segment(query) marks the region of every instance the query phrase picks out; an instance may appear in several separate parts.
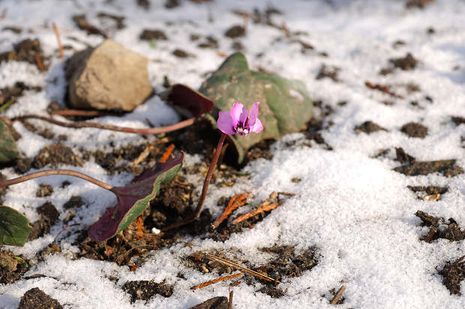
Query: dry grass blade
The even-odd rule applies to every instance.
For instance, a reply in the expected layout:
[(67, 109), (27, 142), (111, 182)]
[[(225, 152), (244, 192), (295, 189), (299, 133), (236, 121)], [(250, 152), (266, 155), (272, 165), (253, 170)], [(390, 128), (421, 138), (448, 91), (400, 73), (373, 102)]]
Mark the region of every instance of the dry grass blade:
[(262, 273), (252, 270), (241, 265), (235, 262), (225, 258), (220, 257), (210, 254), (206, 253), (205, 255), (208, 259), (239, 270), (244, 273), (260, 279), (268, 282), (279, 283), (278, 281)]
[(153, 150), (154, 146), (150, 144), (149, 143), (146, 147), (140, 154), (132, 163), (132, 167), (137, 166), (149, 156), (151, 151)]
[(330, 304), (334, 305), (339, 304), (342, 299), (343, 296), (346, 289), (347, 288), (343, 285), (342, 285), (334, 296), (330, 302)]
[(277, 208), (278, 206), (277, 204), (268, 202), (265, 202), (259, 206), (257, 209), (253, 210), (250, 212), (242, 215), (233, 220), (232, 224), (237, 224), (242, 222), (248, 219), (256, 216), (263, 213), (271, 211)]
[(237, 209), (245, 205), (247, 200), (250, 196), (252, 194), (248, 193), (243, 193), (241, 194), (233, 195), (229, 200), (229, 201), (227, 206), (221, 215), (216, 219), (212, 225), (212, 228), (215, 229), (225, 220)]
[(229, 280), (231, 280), (239, 278), (243, 276), (243, 273), (236, 273), (234, 274), (228, 275), (219, 277), (212, 280), (207, 281), (192, 287), (191, 286), (191, 290), (195, 290), (204, 288), (211, 285), (221, 282)]
[(52, 24), (52, 28), (55, 34), (57, 42), (59, 53), (60, 60), (64, 58), (64, 48), (61, 40), (61, 36), (60, 31), (57, 25), (53, 22)]

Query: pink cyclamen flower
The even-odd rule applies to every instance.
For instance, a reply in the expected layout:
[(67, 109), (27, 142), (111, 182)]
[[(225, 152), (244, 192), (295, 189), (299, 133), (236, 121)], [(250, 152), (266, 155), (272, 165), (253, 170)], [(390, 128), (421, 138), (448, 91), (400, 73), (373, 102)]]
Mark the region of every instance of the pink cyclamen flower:
[(259, 106), (260, 102), (255, 102), (248, 112), (242, 103), (238, 102), (235, 102), (232, 107), (230, 111), (219, 112), (219, 116), (217, 122), (218, 129), (225, 134), (230, 135), (238, 134), (242, 135), (246, 135), (252, 132), (258, 133), (263, 130), (263, 126), (261, 122), (258, 118)]

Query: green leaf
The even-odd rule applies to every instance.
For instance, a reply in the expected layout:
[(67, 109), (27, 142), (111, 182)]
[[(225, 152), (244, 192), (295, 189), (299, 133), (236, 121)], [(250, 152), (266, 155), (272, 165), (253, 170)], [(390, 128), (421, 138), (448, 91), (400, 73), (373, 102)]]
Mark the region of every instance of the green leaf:
[(160, 163), (152, 170), (147, 171), (136, 178), (129, 184), (123, 187), (117, 187), (111, 190), (117, 197), (117, 202), (115, 206), (107, 209), (100, 219), (91, 226), (88, 231), (89, 236), (97, 241), (107, 240), (125, 229), (139, 216), (143, 213), (145, 209), (157, 195), (161, 185), (172, 180), (181, 168), (183, 160), (183, 154), (181, 153), (176, 157), (171, 159), (165, 163)]
[(15, 141), (13, 137), (10, 129), (0, 116), (0, 163), (6, 163), (16, 159), (18, 156), (18, 152)]
[(28, 220), (24, 215), (17, 211), (9, 207), (4, 206), (0, 206), (0, 245), (5, 245), (22, 246), (26, 242), (31, 231), (31, 227)]
[(261, 102), (259, 117), (264, 126), (264, 131), (259, 134), (251, 134), (247, 136), (232, 136), (231, 138), (234, 143), (238, 157), (238, 161), (242, 162), (247, 151), (250, 147), (265, 139), (276, 139), (285, 134), (296, 132), (305, 129), (308, 122), (312, 118), (313, 105), (309, 95), (303, 83), (293, 80), (286, 79), (274, 74), (250, 70), (245, 56), (241, 53), (235, 53), (226, 59), (219, 69), (210, 76), (202, 85), (199, 91), (214, 101), (216, 109), (213, 113), (212, 121), (216, 121), (218, 110), (229, 110), (235, 101), (239, 101), (249, 108), (256, 101)]

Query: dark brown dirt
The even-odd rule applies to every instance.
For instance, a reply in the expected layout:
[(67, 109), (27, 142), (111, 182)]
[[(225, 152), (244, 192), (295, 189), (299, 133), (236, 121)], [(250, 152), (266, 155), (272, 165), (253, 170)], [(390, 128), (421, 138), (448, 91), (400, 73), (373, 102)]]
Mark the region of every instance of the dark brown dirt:
[(437, 161), (417, 161), (394, 168), (394, 171), (401, 173), (408, 176), (412, 176), (427, 175), (433, 173), (439, 173), (446, 177), (453, 177), (461, 174), (464, 172), (462, 168), (456, 164), (456, 160), (439, 160)]
[(72, 19), (76, 26), (81, 30), (85, 31), (87, 34), (92, 35), (98, 35), (104, 37), (102, 38), (106, 38), (108, 37), (106, 33), (105, 32), (89, 22), (87, 19), (86, 15), (82, 14), (83, 15), (73, 15)]
[(389, 60), (389, 61), (395, 69), (396, 68), (406, 71), (412, 70), (416, 68), (418, 61), (411, 53), (407, 53), (404, 57), (394, 58)]
[(354, 130), (355, 132), (360, 133), (364, 133), (369, 134), (380, 131), (387, 131), (387, 130), (376, 123), (372, 121), (366, 121), (361, 124), (355, 127)]
[(423, 9), (427, 6), (433, 3), (434, 3), (435, 0), (406, 0), (406, 5), (405, 3), (406, 8), (410, 9), (414, 8)]
[(85, 204), (81, 196), (72, 196), (63, 206), (64, 209), (72, 209), (79, 208)]
[(428, 128), (425, 126), (419, 123), (414, 122), (410, 122), (403, 125), (400, 130), (402, 132), (410, 137), (417, 138), (421, 138), (421, 139), (426, 137), (428, 133)]
[(443, 283), (447, 288), (450, 292), (452, 294), (456, 295), (461, 296), (461, 283), (465, 278), (465, 264), (464, 260), (465, 256), (463, 256), (458, 259), (454, 261), (449, 261), (444, 265), (443, 269), (438, 272), (443, 278)]
[(157, 294), (165, 297), (169, 297), (173, 294), (174, 286), (164, 283), (166, 282), (157, 283), (153, 281), (143, 280), (138, 281), (129, 281), (125, 283), (122, 287), (123, 290), (131, 296), (131, 304), (138, 300), (148, 301), (152, 297)]
[(63, 308), (61, 304), (55, 299), (51, 297), (38, 288), (34, 288), (27, 291), (21, 298), (20, 303), (18, 309), (59, 309)]
[[(233, 259), (234, 261), (251, 269), (262, 273), (278, 281), (281, 281), (287, 278), (292, 278), (301, 276), (304, 271), (308, 271), (317, 265), (319, 257), (316, 248), (312, 247), (302, 251), (296, 250), (294, 246), (287, 245), (283, 246), (277, 246), (262, 248), (261, 251), (272, 255), (270, 262), (258, 267), (252, 267), (250, 262)], [(219, 262), (209, 260), (203, 252), (196, 252), (186, 258), (186, 265), (203, 273), (210, 273), (216, 270), (219, 274), (230, 273), (236, 270)], [(285, 291), (282, 290), (273, 283), (267, 282), (248, 275), (243, 276), (245, 283), (252, 285), (258, 280), (266, 286), (257, 291), (262, 292), (276, 298), (278, 298), (286, 295)], [(214, 252), (214, 255), (227, 258), (227, 255), (239, 255), (241, 250), (230, 250), (229, 254), (225, 252)]]
[(313, 247), (307, 249), (303, 251), (298, 251), (294, 246), (287, 245), (283, 246), (277, 246), (262, 248), (260, 251), (273, 254), (274, 258), (267, 264), (257, 268), (256, 270), (267, 274), (271, 277), (279, 281), (281, 281), (286, 278), (300, 277), (304, 271), (310, 270), (318, 264), (318, 258), (317, 249)]
[(51, 167), (56, 167), (61, 164), (76, 166), (82, 166), (83, 163), (80, 157), (74, 153), (72, 149), (62, 144), (54, 144), (43, 147), (32, 161), (32, 168), (40, 169), (46, 166)]
[(180, 0), (166, 0), (164, 6), (165, 8), (169, 9), (173, 9), (179, 7), (181, 3), (180, 4)]
[(413, 164), (416, 160), (414, 157), (407, 153), (406, 153), (404, 149), (400, 147), (396, 147), (395, 150), (396, 156), (395, 160), (401, 163), (402, 164)]
[(338, 67), (333, 66), (329, 66), (325, 64), (322, 64), (316, 77), (316, 80), (320, 80), (326, 78), (328, 78), (334, 81), (335, 82), (339, 82), (339, 78), (338, 75), (340, 71), (340, 68)]
[(204, 48), (217, 49), (219, 48), (219, 44), (217, 39), (215, 37), (211, 36), (206, 36), (197, 46), (200, 48)]
[(45, 62), (43, 53), (39, 39), (26, 39), (19, 42), (14, 45), (13, 50), (8, 51), (0, 54), (0, 63), (4, 62), (13, 61), (20, 61), (27, 62), (34, 65), (41, 71), (46, 71), (48, 66)]
[[(33, 87), (29, 86), (22, 82), (16, 82), (13, 86), (7, 87), (0, 89), (0, 111), (4, 109), (6, 110), (8, 108), (8, 104), (10, 106), (15, 103), (17, 99), (23, 95), (25, 91), (30, 90), (36, 91), (40, 91), (42, 89), (39, 87)], [(1, 63), (1, 59), (0, 57), (0, 61)]]
[(165, 33), (164, 31), (157, 29), (144, 29), (140, 35), (140, 37), (139, 35), (140, 40), (150, 41), (155, 40), (161, 41), (166, 40), (168, 40), (168, 38)]
[[(42, 137), (46, 139), (52, 140), (56, 138), (55, 134), (52, 130), (48, 128), (44, 128), (38, 127), (31, 122), (26, 120), (24, 120), (23, 122), (22, 120), (22, 125), (29, 131)], [(66, 140), (66, 136), (64, 136), (64, 140)]]
[(464, 117), (456, 116), (452, 116), (451, 119), (454, 124), (458, 126), (462, 124), (465, 124), (465, 119)]
[(179, 58), (187, 58), (192, 56), (192, 55), (184, 50), (180, 49), (176, 49), (171, 53), (175, 56)]
[(224, 35), (229, 38), (234, 39), (238, 38), (243, 37), (246, 35), (246, 30), (243, 26), (239, 25), (234, 25), (227, 30)]
[(29, 236), (28, 240), (33, 240), (43, 236), (49, 232), (51, 227), (55, 224), (59, 217), (59, 213), (53, 204), (46, 202), (36, 210), (40, 216), (39, 220), (35, 221), (32, 225), (32, 230)]
[(411, 191), (415, 193), (418, 199), (423, 200), (431, 201), (431, 200), (435, 201), (440, 200), (443, 194), (447, 193), (448, 189), (448, 187), (433, 186), (407, 186)]
[(107, 13), (105, 12), (99, 12), (97, 15), (97, 17), (101, 20), (110, 20), (114, 22), (115, 26), (116, 29), (120, 30), (125, 28), (126, 27), (125, 22), (125, 17)]
[(13, 253), (6, 251), (0, 251), (0, 284), (9, 284), (14, 282), (21, 278), (24, 273), (28, 270), (30, 266), (28, 261), (19, 256), (15, 256)]
[(452, 217), (447, 220), (441, 217), (436, 217), (428, 214), (422, 211), (418, 211), (414, 214), (422, 220), (422, 226), (426, 226), (430, 228), (427, 234), (421, 237), (420, 240), (430, 243), (440, 238), (445, 239), (452, 241), (460, 241), (465, 239), (465, 230), (462, 230), (456, 221)]
[(201, 303), (190, 308), (191, 309), (227, 309), (229, 308), (228, 303), (228, 298), (223, 296), (219, 297), (215, 297), (207, 300)]
[(36, 197), (47, 197), (53, 194), (53, 187), (50, 185), (44, 184), (40, 184), (39, 187), (36, 192)]

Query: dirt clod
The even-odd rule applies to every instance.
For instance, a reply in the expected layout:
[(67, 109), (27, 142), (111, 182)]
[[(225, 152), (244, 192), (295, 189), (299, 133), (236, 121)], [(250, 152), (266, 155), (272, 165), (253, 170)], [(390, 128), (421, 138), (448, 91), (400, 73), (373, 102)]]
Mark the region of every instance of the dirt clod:
[(401, 132), (402, 132), (410, 137), (417, 138), (424, 138), (427, 136), (428, 132), (428, 128), (425, 126), (419, 123), (414, 122), (410, 122), (405, 124), (401, 127)]
[(229, 38), (235, 39), (236, 38), (242, 37), (246, 35), (246, 30), (243, 26), (239, 25), (235, 25), (231, 27), (225, 32), (225, 36)]
[(74, 152), (71, 148), (66, 146), (62, 144), (54, 144), (43, 147), (32, 161), (32, 166), (37, 169), (40, 169), (46, 166), (55, 167), (61, 164), (76, 166), (82, 166), (82, 161)]
[(82, 14), (83, 15), (73, 15), (72, 19), (76, 26), (81, 30), (85, 31), (87, 34), (92, 35), (99, 35), (103, 37), (103, 38), (107, 38), (107, 36), (105, 32), (89, 22), (87, 19), (86, 15)]
[(191, 309), (228, 309), (228, 298), (223, 296), (219, 297), (214, 297), (203, 302), (190, 308)]
[(147, 301), (156, 294), (160, 295), (164, 297), (169, 297), (173, 294), (174, 286), (167, 284), (163, 282), (159, 283), (153, 281), (143, 280), (138, 281), (130, 281), (125, 283), (122, 287), (123, 290), (128, 293), (131, 297), (131, 304), (138, 300), (142, 300)]
[(32, 230), (29, 236), (29, 240), (33, 240), (43, 236), (48, 233), (49, 233), (51, 226), (55, 224), (59, 217), (59, 213), (53, 204), (47, 202), (37, 209), (37, 211), (40, 216), (39, 220), (35, 221), (32, 225)]
[(82, 197), (80, 196), (72, 196), (63, 206), (64, 209), (72, 209), (81, 207), (84, 203)]
[(50, 196), (53, 192), (53, 187), (50, 185), (44, 184), (40, 184), (39, 187), (36, 192), (36, 197), (46, 197)]
[(396, 147), (395, 149), (396, 157), (396, 161), (400, 162), (402, 164), (413, 164), (416, 160), (414, 157), (407, 153), (405, 151), (402, 147)]
[(164, 40), (168, 40), (168, 38), (165, 33), (161, 30), (157, 29), (144, 29), (140, 35), (139, 37), (141, 41), (142, 40), (148, 41), (155, 40), (161, 41)]
[(430, 228), (427, 234), (421, 237), (420, 240), (430, 243), (437, 239), (447, 239), (451, 241), (460, 241), (465, 239), (465, 230), (462, 230), (456, 221), (452, 217), (447, 220), (441, 217), (436, 217), (428, 214), (422, 211), (418, 211), (414, 214), (421, 219), (422, 225)]
[(339, 82), (339, 78), (338, 75), (340, 71), (340, 68), (338, 67), (333, 66), (329, 66), (325, 64), (322, 64), (316, 77), (316, 80), (320, 80), (326, 78), (328, 78), (334, 81), (335, 82)]
[(451, 293), (457, 295), (461, 296), (461, 283), (465, 278), (465, 262), (464, 260), (465, 256), (463, 256), (458, 259), (452, 262), (450, 261), (446, 262), (442, 270), (439, 271), (439, 273), (443, 278), (443, 283)]
[(417, 161), (396, 167), (394, 170), (395, 171), (408, 176), (412, 176), (427, 175), (433, 173), (439, 173), (446, 177), (453, 177), (461, 174), (464, 172), (463, 168), (456, 164), (456, 160), (452, 159), (452, 160), (425, 161)]
[(372, 121), (366, 121), (361, 124), (355, 127), (354, 130), (354, 131), (358, 133), (362, 132), (368, 134), (369, 134), (380, 131), (387, 131), (387, 130), (376, 123)]
[(407, 53), (404, 57), (394, 58), (393, 58), (388, 61), (393, 65), (394, 68), (398, 68), (405, 71), (411, 70), (415, 69), (418, 63), (418, 61), (411, 53)]
[(29, 269), (29, 265), (27, 261), (18, 256), (16, 256), (12, 253), (7, 251), (0, 251), (0, 284), (9, 284), (14, 282), (21, 278), (22, 275)]
[(34, 288), (27, 291), (21, 298), (20, 303), (18, 309), (59, 309), (63, 308), (62, 306), (56, 299), (52, 298), (44, 292), (38, 288)]
[(13, 61), (22, 61), (27, 62), (34, 65), (41, 71), (46, 71), (47, 67), (43, 62), (44, 57), (40, 42), (38, 39), (26, 39), (19, 42), (14, 45), (13, 50), (7, 51), (0, 54), (0, 63), (4, 62)]

